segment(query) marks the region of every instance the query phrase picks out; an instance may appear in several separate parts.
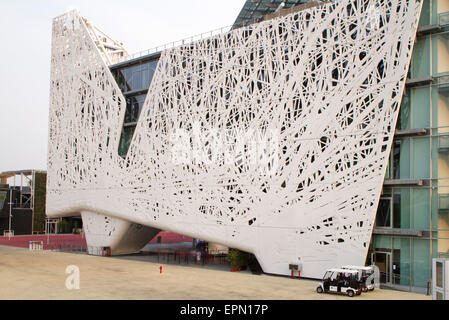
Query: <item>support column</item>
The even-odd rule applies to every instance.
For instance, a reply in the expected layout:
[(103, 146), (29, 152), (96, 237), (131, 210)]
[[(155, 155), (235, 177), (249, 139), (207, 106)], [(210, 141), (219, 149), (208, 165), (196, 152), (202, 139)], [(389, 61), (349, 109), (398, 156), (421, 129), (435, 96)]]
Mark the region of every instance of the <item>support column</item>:
[(84, 230), (89, 254), (94, 255), (102, 255), (102, 248), (110, 248), (111, 255), (116, 255), (136, 253), (140, 251), (150, 240), (160, 232), (160, 230), (113, 217), (105, 216), (94, 212), (86, 211), (81, 212)]

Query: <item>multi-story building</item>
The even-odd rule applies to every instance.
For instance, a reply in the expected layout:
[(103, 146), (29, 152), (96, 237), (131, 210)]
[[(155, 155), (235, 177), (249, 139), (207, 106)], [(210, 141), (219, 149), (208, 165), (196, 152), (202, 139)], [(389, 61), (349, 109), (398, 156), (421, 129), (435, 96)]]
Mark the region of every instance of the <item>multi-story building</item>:
[[(409, 69), (422, 1), (418, 0), (269, 1), (248, 0), (231, 31), (134, 56), (128, 55), (121, 42), (112, 39), (74, 12), (54, 18), (53, 35), (47, 199), (47, 214), (54, 217), (81, 213), (90, 253), (97, 254), (106, 249), (115, 254), (135, 252), (162, 229), (222, 244), (255, 254), (265, 272), (290, 275), (289, 265), (298, 264), (303, 276), (319, 278), (327, 268), (350, 264), (363, 264), (368, 254), (382, 269), (384, 283), (401, 273), (400, 284), (423, 288), (429, 279), (431, 250), (441, 237), (440, 249), (444, 247), (443, 233), (432, 241), (432, 226), (444, 216), (443, 210), (420, 213), (428, 196), (430, 209), (435, 210), (433, 199), (440, 203), (444, 201), (443, 181), (437, 172), (444, 172), (443, 126), (437, 113), (444, 95), (438, 76), (444, 68), (444, 26), (426, 19), (427, 15), (435, 17), (444, 4), (425, 1), (412, 65)], [(400, 116), (399, 108), (407, 77), (407, 69), (410, 74)], [(409, 256), (410, 273), (406, 277), (407, 252)], [(395, 123), (401, 124), (395, 134)]]
[[(404, 95), (396, 128), (396, 132), (382, 193), (379, 203), (375, 225), (367, 258), (368, 263), (376, 263), (380, 268), (382, 282), (390, 286), (419, 291), (426, 291), (431, 279), (432, 265), (432, 258), (449, 257), (449, 0), (423, 0), (423, 6)], [(279, 0), (274, 2), (254, 1), (247, 1), (235, 24), (236, 27), (260, 21), (274, 12), (283, 1)], [(286, 7), (315, 1), (285, 1)]]
[(37, 170), (22, 170), (16, 171), (0, 172), (0, 235), (26, 235), (43, 233), (45, 229), (45, 209), (46, 187), (46, 172)]
[(432, 258), (449, 256), (449, 28), (449, 0), (424, 0), (419, 26), (405, 91), (403, 98), (385, 181), (377, 212), (376, 222), (367, 259), (369, 262), (374, 261), (381, 269), (383, 282), (395, 286), (424, 291), (431, 279)]

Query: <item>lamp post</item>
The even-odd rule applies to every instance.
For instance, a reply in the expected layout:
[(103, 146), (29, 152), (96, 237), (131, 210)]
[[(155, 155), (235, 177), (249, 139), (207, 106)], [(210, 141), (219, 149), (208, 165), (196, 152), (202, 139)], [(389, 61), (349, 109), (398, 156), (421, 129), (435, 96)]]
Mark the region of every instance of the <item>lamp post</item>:
[(10, 187), (10, 200), (9, 205), (10, 203), (9, 218), (9, 225), (8, 236), (8, 240), (10, 240), (11, 232), (11, 221), (12, 205), (12, 193), (13, 191)]

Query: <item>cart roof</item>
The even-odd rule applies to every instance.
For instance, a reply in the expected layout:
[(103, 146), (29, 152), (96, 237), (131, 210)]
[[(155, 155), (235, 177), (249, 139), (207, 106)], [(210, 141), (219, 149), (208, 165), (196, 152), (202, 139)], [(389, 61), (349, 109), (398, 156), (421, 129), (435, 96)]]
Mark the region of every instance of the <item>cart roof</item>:
[(361, 270), (372, 270), (372, 268), (371, 267), (363, 266), (343, 266), (342, 269), (346, 269)]
[(356, 270), (344, 269), (340, 269), (337, 268), (333, 269), (329, 269), (325, 272), (335, 272), (350, 273), (358, 273), (358, 271)]

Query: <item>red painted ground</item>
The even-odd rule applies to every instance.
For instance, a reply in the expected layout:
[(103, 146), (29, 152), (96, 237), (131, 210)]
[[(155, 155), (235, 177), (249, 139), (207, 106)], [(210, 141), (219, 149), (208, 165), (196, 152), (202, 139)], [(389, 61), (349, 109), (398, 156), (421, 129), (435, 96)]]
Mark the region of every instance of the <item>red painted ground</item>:
[(170, 232), (161, 232), (149, 242), (151, 243), (149, 244), (157, 244), (158, 242), (157, 240), (159, 236), (161, 239), (160, 243), (171, 243), (188, 242), (192, 242), (193, 238), (185, 236)]
[[(30, 241), (42, 241), (44, 246), (44, 250), (60, 249), (69, 248), (75, 249), (82, 248), (86, 248), (86, 243), (85, 236), (80, 234), (59, 234), (55, 235), (35, 235), (7, 237), (0, 236), (0, 245), (28, 248)], [(149, 243), (153, 244), (158, 243), (156, 238), (161, 237), (160, 243), (192, 242), (192, 238), (169, 232), (161, 232)]]
[(0, 237), (0, 245), (3, 245), (16, 247), (29, 248), (29, 241), (42, 241), (44, 246), (44, 250), (60, 249), (67, 248), (71, 246), (73, 249), (78, 248), (86, 248), (86, 243), (85, 236), (80, 234), (59, 234), (57, 235), (35, 235), (7, 237)]

